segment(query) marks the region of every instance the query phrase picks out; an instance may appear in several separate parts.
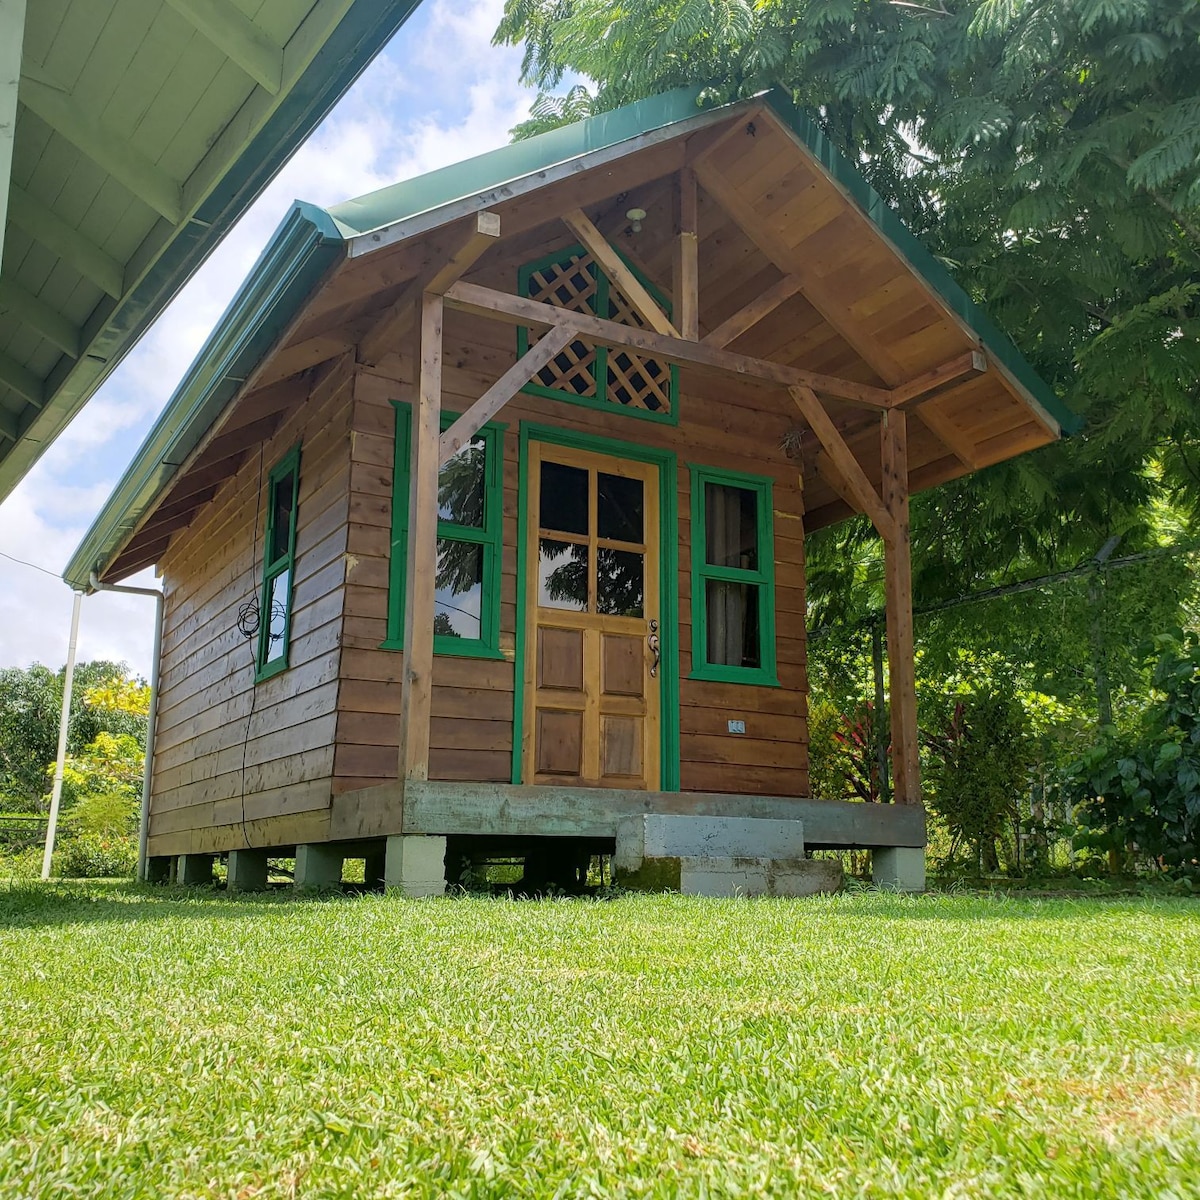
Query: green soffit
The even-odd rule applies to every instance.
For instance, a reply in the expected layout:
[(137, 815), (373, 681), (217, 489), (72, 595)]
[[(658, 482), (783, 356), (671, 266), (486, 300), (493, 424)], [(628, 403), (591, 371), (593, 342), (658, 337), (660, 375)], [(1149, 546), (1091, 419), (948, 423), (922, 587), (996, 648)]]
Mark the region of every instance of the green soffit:
[(882, 234), (1030, 395), (1069, 434), (1081, 424), (999, 330), (828, 140), (818, 126), (779, 89), (733, 104), (701, 110), (701, 87), (668, 92), (501, 148), (326, 209), (302, 203), (295, 204), (230, 305), (67, 566), (63, 578), (73, 587), (86, 589), (91, 571), (103, 572), (178, 469), (333, 264), (358, 239), (370, 240), (387, 229), (389, 243), (404, 235), (408, 223), (414, 234), (506, 198), (508, 185), (521, 181), (549, 184), (580, 167), (589, 156), (638, 149), (648, 135), (679, 136), (685, 126), (713, 125), (754, 104), (766, 104), (873, 222)]

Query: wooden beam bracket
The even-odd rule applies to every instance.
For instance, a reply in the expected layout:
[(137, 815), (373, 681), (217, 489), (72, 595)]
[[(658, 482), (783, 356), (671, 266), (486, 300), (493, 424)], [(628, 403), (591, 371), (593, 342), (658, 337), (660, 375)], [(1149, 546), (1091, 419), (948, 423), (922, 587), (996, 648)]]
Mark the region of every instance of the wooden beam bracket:
[(529, 380), (553, 360), (578, 334), (570, 323), (553, 327), (495, 383), (442, 433), (439, 440), (439, 466), (443, 466), (490, 420), (496, 415)]
[(583, 244), (607, 276), (618, 288), (652, 329), (662, 335), (679, 338), (679, 332), (633, 272), (581, 209), (573, 209), (564, 214), (563, 219)]
[(938, 367), (924, 373), (892, 389), (888, 407), (910, 410), (928, 399), (940, 389), (957, 382), (976, 377), (989, 369), (986, 356), (980, 349), (974, 349)]

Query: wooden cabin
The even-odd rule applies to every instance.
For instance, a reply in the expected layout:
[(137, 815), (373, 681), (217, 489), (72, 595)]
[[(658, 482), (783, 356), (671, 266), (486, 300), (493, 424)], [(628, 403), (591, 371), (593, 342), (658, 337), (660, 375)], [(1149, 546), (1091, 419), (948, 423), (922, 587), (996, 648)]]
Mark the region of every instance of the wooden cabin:
[[(802, 823), (806, 847), (872, 847), (881, 880), (919, 887), (925, 834), (917, 750), (908, 525), (908, 495), (1055, 440), (1072, 419), (1054, 395), (806, 118), (777, 93), (705, 110), (691, 90), (656, 97), (326, 210), (297, 203), (247, 280), (69, 565), (65, 578), (80, 589), (156, 565), (165, 593), (147, 872), (207, 877), (214, 855), (230, 854), (230, 882), (250, 887), (265, 878), (267, 856), (296, 855), (298, 878), (331, 882), (349, 855), (413, 893), (439, 890), (460, 853), (478, 845), (577, 854), (613, 848), (623, 822), (649, 814)], [(805, 534), (859, 512), (869, 515), (885, 544), (894, 804), (853, 804), (810, 797), (806, 741)]]

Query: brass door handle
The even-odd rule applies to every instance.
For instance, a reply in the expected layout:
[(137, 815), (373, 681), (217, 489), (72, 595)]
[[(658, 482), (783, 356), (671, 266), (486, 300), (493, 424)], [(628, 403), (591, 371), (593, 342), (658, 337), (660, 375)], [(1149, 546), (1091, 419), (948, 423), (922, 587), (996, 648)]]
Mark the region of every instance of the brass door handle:
[(649, 624), (650, 631), (647, 640), (648, 645), (654, 657), (650, 670), (651, 677), (656, 677), (661, 659), (660, 644), (660, 639), (658, 634), (659, 624), (656, 619), (650, 619)]

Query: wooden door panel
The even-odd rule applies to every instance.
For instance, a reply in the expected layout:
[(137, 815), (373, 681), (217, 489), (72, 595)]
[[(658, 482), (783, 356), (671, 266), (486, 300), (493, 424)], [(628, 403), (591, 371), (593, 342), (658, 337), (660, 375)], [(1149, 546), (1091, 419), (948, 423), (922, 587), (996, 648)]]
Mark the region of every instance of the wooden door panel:
[(584, 688), (584, 631), (580, 629), (566, 629), (542, 626), (537, 630), (537, 686), (542, 689), (558, 689), (582, 692)]
[(580, 776), (583, 771), (583, 724), (584, 716), (582, 712), (560, 711), (541, 709), (537, 715), (536, 742), (536, 769), (539, 775)]
[(620, 716), (602, 716), (601, 721), (601, 772), (607, 783), (612, 775), (623, 779), (643, 777), (645, 769), (643, 751), (645, 732), (645, 718)]
[(644, 637), (601, 633), (602, 647), (601, 659), (602, 667), (601, 690), (603, 696), (613, 695), (643, 697), (645, 693), (646, 675)]

